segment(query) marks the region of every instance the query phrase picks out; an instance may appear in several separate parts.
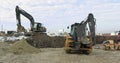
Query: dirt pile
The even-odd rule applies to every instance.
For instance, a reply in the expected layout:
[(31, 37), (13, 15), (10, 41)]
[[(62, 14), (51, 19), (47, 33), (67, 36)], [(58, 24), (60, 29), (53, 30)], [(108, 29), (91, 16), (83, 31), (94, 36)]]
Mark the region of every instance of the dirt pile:
[(9, 50), (8, 47), (9, 49), (9, 44), (4, 42), (0, 42), (0, 56), (3, 56), (10, 51), (7, 50)]
[(30, 45), (24, 40), (19, 40), (21, 41), (18, 41), (13, 44), (9, 47), (9, 51), (15, 54), (19, 54), (32, 53), (36, 53), (40, 52), (40, 49), (38, 49)]
[(32, 45), (33, 46), (40, 48), (57, 48), (64, 47), (65, 39), (65, 37), (55, 36), (56, 37), (51, 37), (46, 34), (40, 33), (36, 33), (30, 38), (26, 39), (28, 43)]
[[(46, 34), (40, 34), (38, 33), (33, 36), (32, 37), (32, 38), (27, 40), (27, 42), (33, 46), (40, 48), (59, 48), (64, 47), (65, 43), (65, 37), (58, 36), (52, 37), (51, 37)], [(109, 40), (115, 40), (116, 36), (96, 36), (96, 44), (101, 44), (104, 42), (102, 41)]]
[(60, 48), (65, 46), (65, 37), (59, 36), (54, 36), (56, 37), (51, 37), (51, 46), (54, 48)]
[(115, 40), (117, 36), (96, 36), (96, 43), (98, 44), (102, 44), (104, 42), (102, 41), (109, 40)]
[(26, 39), (27, 42), (31, 45), (38, 48), (51, 47), (50, 43), (51, 45), (50, 39), (51, 41), (50, 37), (45, 34), (39, 33), (35, 33), (35, 34), (30, 37), (31, 38)]
[[(33, 37), (32, 35), (31, 38), (27, 39), (27, 42), (33, 46), (40, 48), (59, 48), (64, 47), (65, 43), (65, 37), (57, 36), (51, 37), (44, 33), (34, 33)], [(96, 36), (96, 44), (102, 44), (103, 41), (108, 40), (115, 40), (116, 36)]]

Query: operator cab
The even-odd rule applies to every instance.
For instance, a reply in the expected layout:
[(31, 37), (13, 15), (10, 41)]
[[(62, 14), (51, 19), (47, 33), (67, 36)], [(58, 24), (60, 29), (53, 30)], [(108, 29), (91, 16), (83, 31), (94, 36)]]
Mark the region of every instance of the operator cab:
[(43, 27), (41, 23), (36, 23), (38, 22), (34, 23), (33, 29), (35, 29), (32, 31), (39, 32), (46, 32), (46, 28), (44, 26)]

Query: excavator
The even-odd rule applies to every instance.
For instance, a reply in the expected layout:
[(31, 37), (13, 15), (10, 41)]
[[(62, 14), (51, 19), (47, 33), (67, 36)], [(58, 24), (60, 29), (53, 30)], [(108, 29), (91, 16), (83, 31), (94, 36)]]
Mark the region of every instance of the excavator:
[[(15, 10), (16, 14), (17, 26), (17, 32), (19, 33), (20, 32), (24, 32), (26, 36), (30, 36), (29, 40), (28, 38), (27, 41), (30, 45), (37, 47), (41, 45), (37, 43), (41, 42), (40, 41), (44, 42), (46, 40), (42, 38), (46, 38), (47, 36), (48, 35), (44, 32), (46, 32), (46, 28), (42, 25), (42, 23), (35, 22), (33, 17), (28, 13), (24, 10), (22, 9), (18, 6), (16, 6)], [(25, 27), (21, 25), (21, 20), (20, 16), (21, 14), (27, 18), (29, 19), (30, 23), (30, 28), (31, 28), (29, 32), (26, 32), (28, 31), (24, 28)]]
[[(92, 46), (96, 44), (95, 29), (96, 21), (92, 13), (89, 13), (89, 14), (86, 20), (84, 20), (80, 23), (75, 23), (71, 25), (71, 29), (69, 34), (68, 32), (66, 36), (65, 49), (66, 53), (79, 52), (83, 53), (84, 54), (90, 54), (92, 51)], [(67, 28), (69, 28), (68, 26)]]
[(41, 33), (46, 32), (46, 29), (43, 25), (42, 27), (42, 23), (35, 22), (33, 17), (28, 13), (22, 9), (17, 6), (16, 6), (15, 10), (16, 12), (17, 26), (17, 32), (25, 32), (26, 34), (27, 30), (21, 25), (21, 21), (20, 14), (21, 14), (27, 18), (29, 19), (31, 24), (30, 23), (31, 27), (30, 31), (35, 32), (43, 32)]

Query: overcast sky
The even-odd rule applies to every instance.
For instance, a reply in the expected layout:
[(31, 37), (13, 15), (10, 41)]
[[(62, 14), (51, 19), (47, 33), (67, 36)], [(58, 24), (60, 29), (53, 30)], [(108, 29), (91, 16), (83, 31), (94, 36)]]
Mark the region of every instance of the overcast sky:
[[(85, 19), (88, 15), (89, 13), (93, 13), (95, 18), (96, 18), (96, 29), (97, 33), (107, 33), (116, 31), (120, 30), (120, 0), (0, 0), (0, 26), (3, 26), (3, 30), (16, 30), (16, 21), (15, 10), (15, 6), (17, 5), (29, 13), (33, 16), (36, 22), (41, 22), (47, 29), (47, 31), (52, 32), (58, 32), (58, 30), (63, 29), (66, 31), (68, 31), (66, 27), (76, 22), (80, 22)], [(21, 21), (22, 21), (22, 25), (26, 28), (30, 28), (30, 21), (26, 18), (22, 16)]]

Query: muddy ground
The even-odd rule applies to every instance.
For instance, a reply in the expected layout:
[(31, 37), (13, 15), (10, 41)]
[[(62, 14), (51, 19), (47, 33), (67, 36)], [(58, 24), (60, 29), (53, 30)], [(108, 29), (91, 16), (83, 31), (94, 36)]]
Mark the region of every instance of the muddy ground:
[(16, 54), (6, 51), (9, 50), (5, 48), (8, 48), (6, 47), (10, 45), (6, 44), (1, 44), (4, 45), (0, 47), (0, 63), (120, 63), (120, 51), (104, 51), (101, 47), (101, 45), (96, 45), (94, 48), (92, 53), (88, 55), (82, 54), (66, 54), (64, 50), (64, 48), (40, 48), (41, 52), (37, 53), (32, 53), (20, 54)]

